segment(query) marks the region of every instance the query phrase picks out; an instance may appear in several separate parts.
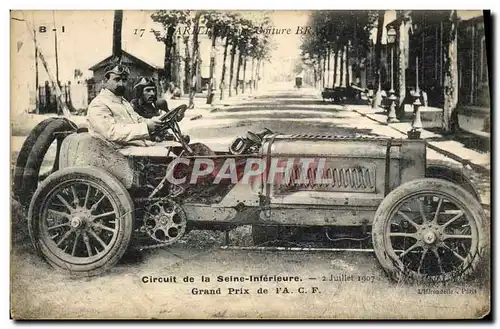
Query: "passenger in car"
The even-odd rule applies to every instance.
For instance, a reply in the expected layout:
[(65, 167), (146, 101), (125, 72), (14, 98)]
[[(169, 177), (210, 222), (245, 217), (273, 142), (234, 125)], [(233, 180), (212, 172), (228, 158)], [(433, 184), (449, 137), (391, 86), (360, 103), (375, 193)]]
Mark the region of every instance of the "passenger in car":
[(137, 82), (134, 86), (134, 99), (131, 100), (131, 104), (133, 107), (135, 112), (141, 116), (145, 118), (150, 118), (161, 115), (169, 111), (167, 102), (164, 99), (158, 100), (157, 96), (157, 92), (156, 85), (153, 79), (145, 77), (140, 77)]

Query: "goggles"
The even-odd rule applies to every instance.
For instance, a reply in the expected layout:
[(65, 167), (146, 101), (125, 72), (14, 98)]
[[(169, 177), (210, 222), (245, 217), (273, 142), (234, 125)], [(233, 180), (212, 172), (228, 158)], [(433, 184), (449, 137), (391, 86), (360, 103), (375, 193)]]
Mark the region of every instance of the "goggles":
[(105, 76), (111, 73), (113, 73), (119, 75), (130, 75), (130, 72), (129, 68), (121, 64), (117, 64), (119, 65), (114, 65), (114, 66), (110, 68), (105, 71)]
[(153, 79), (149, 78), (141, 77), (143, 78), (140, 78), (139, 82), (135, 84), (133, 88), (135, 89), (149, 87), (147, 86), (156, 87), (156, 85)]

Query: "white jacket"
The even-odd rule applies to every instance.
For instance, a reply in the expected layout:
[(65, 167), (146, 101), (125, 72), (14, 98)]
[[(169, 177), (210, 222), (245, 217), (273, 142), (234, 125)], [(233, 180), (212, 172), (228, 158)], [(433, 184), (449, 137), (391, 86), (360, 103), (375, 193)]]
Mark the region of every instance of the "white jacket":
[(94, 136), (105, 140), (125, 145), (131, 145), (146, 146), (154, 144), (149, 141), (150, 137), (145, 119), (138, 115), (133, 109), (132, 105), (123, 97), (117, 96), (107, 89), (103, 88), (99, 94), (93, 99), (89, 105), (87, 112), (87, 118), (89, 129), (89, 133)]

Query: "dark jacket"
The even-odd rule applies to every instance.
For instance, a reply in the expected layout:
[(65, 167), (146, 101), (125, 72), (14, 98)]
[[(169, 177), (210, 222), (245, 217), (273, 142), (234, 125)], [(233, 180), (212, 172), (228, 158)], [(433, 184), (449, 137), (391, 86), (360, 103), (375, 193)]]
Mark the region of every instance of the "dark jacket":
[(140, 99), (134, 99), (130, 102), (135, 112), (139, 114), (141, 116), (145, 118), (152, 118), (152, 117), (160, 115), (160, 111), (157, 107), (156, 109), (152, 104), (145, 103)]

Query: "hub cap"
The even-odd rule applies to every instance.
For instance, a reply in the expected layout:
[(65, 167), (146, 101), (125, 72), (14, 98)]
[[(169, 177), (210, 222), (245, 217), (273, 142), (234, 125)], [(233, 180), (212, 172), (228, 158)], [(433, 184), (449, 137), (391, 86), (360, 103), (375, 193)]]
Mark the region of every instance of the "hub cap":
[(433, 231), (429, 231), (424, 234), (424, 238), (423, 238), (425, 243), (431, 245), (432, 243), (433, 245), (436, 240), (436, 236)]

